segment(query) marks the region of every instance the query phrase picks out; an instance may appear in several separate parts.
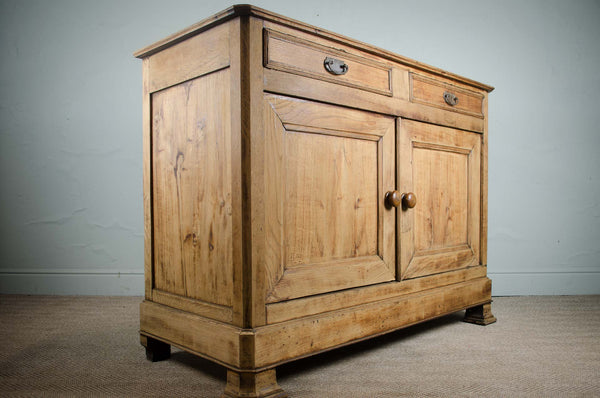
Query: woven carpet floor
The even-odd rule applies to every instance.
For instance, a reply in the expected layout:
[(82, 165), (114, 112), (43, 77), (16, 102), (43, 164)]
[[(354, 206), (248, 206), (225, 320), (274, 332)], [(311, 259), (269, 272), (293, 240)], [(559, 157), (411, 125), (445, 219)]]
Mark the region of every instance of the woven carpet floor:
[[(569, 397), (600, 397), (600, 296), (496, 297), (491, 309), (498, 318), (498, 323), (483, 327), (460, 322), (463, 313), (457, 313), (370, 340), (281, 366), (277, 371), (280, 386), (293, 398), (308, 397)], [(140, 297), (0, 296), (0, 396), (196, 397), (219, 397), (225, 386), (225, 369), (205, 360), (175, 349), (170, 360), (156, 363), (147, 362), (137, 335)]]

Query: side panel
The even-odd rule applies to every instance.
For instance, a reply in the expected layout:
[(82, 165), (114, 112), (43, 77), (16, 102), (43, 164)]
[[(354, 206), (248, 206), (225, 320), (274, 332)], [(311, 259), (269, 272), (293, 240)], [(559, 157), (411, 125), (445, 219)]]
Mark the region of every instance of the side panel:
[[(146, 299), (224, 322), (233, 322), (234, 292), (234, 264), (241, 262), (240, 236), (241, 232), (240, 205), (232, 202), (232, 197), (240, 195), (239, 148), (239, 124), (232, 124), (233, 112), (239, 120), (239, 110), (232, 104), (239, 99), (239, 87), (235, 84), (239, 79), (239, 23), (235, 20), (195, 36), (144, 59), (144, 166)], [(230, 49), (231, 35), (233, 39), (234, 51)], [(236, 64), (231, 68), (232, 53)]]
[(163, 90), (152, 95), (153, 184), (155, 288), (164, 291), (225, 306), (232, 306), (232, 274), (231, 263), (232, 241), (231, 208), (231, 137), (229, 117), (229, 70), (225, 69)]

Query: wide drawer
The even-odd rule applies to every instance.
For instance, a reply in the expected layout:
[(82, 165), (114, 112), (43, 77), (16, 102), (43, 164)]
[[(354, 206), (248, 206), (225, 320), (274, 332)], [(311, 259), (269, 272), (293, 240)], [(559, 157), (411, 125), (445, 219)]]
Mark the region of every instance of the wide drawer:
[(363, 57), (345, 52), (341, 49), (331, 47), (270, 29), (264, 29), (264, 66), (268, 68), (283, 71), (385, 95), (392, 96), (391, 81), (391, 66)]
[(464, 89), (456, 86), (414, 73), (410, 73), (410, 78), (410, 98), (411, 102), (420, 103), (443, 109), (483, 118), (483, 95), (477, 92)]

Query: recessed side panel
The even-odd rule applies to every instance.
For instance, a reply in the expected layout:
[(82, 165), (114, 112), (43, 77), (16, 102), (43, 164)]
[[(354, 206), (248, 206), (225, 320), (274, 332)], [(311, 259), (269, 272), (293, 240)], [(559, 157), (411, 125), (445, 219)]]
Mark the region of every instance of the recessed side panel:
[(153, 271), (154, 289), (171, 295), (157, 294), (157, 298), (167, 298), (173, 303), (173, 295), (188, 298), (185, 302), (187, 307), (193, 307), (194, 301), (201, 307), (205, 303), (228, 307), (232, 305), (233, 286), (232, 275), (232, 225), (231, 180), (230, 69), (224, 69), (171, 87), (152, 94), (152, 184), (153, 206)]

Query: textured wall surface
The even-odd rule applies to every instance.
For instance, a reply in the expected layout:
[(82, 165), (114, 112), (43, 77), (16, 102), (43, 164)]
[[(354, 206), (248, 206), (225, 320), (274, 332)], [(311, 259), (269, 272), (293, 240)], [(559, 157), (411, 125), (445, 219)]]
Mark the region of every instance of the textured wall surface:
[[(67, 294), (143, 294), (142, 152), (141, 147), (141, 62), (132, 56), (132, 52), (233, 4), (225, 1), (28, 1), (0, 0), (0, 292)], [(527, 294), (600, 294), (600, 130), (597, 123), (600, 82), (600, 3), (596, 1), (400, 1), (302, 1), (256, 1), (255, 5), (301, 20), (495, 86), (490, 98), (489, 207), (489, 272), (494, 282), (494, 295)]]

